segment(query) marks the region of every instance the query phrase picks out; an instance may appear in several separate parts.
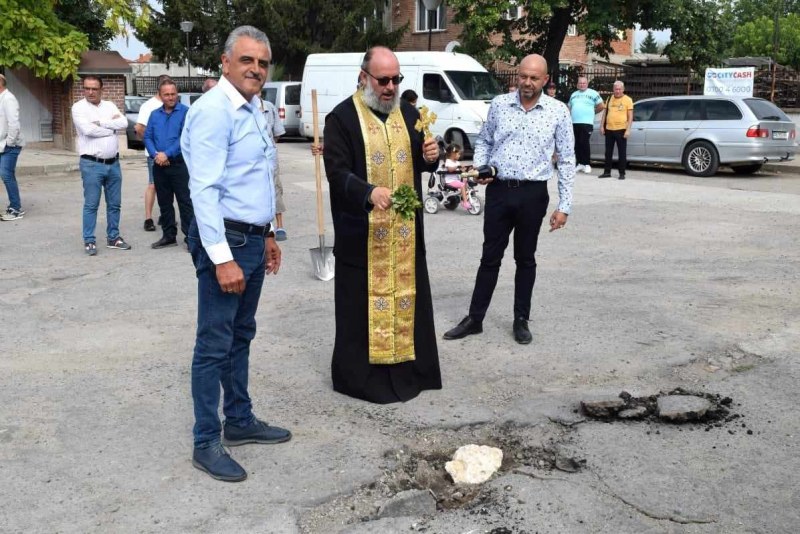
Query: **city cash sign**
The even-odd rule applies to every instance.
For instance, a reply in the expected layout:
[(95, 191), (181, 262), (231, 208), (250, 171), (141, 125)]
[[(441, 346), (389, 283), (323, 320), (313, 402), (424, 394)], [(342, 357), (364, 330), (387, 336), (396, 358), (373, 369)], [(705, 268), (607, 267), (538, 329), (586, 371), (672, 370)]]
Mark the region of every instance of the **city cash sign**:
[(707, 68), (705, 74), (704, 95), (719, 96), (753, 96), (754, 67), (745, 67), (743, 68)]

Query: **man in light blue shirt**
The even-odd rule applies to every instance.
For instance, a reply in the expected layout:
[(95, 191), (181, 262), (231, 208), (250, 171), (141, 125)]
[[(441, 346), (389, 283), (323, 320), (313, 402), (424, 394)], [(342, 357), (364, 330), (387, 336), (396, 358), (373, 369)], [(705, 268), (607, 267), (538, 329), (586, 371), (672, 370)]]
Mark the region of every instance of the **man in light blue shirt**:
[(550, 232), (564, 227), (571, 208), (575, 166), (573, 133), (568, 109), (563, 103), (543, 93), (542, 89), (548, 80), (546, 60), (540, 55), (528, 55), (520, 62), (517, 92), (498, 96), (492, 101), (486, 122), (478, 136), (473, 161), (479, 173), (478, 182), (487, 183), (483, 250), (468, 315), (455, 327), (443, 334), (445, 339), (457, 339), (482, 332), (482, 323), (489, 306), (498, 278), (500, 265), (512, 231), (514, 235), (514, 257), (516, 261), (513, 332), (514, 338), (519, 344), (528, 344), (533, 339), (528, 327), (536, 267), (535, 255), (539, 231), (549, 203), (547, 181), (554, 173), (552, 158), (557, 153), (559, 204), (550, 219)]
[(580, 76), (577, 82), (577, 91), (573, 92), (568, 103), (572, 118), (575, 141), (575, 151), (578, 171), (582, 171), (587, 174), (591, 173), (590, 158), (590, 137), (593, 130), (594, 116), (605, 108), (601, 96), (594, 90), (588, 88), (588, 79), (584, 76)]
[[(226, 41), (222, 60), (223, 74), (217, 86), (210, 90), (189, 109), (181, 139), (181, 149), (190, 172), (190, 188), (195, 216), (189, 232), (189, 247), (198, 276), (198, 323), (192, 367), (192, 393), (195, 415), (193, 465), (216, 479), (234, 482), (244, 480), (248, 475), (220, 444), (220, 432), (226, 445), (234, 446), (250, 443), (280, 443), (292, 438), (288, 430), (269, 425), (254, 416), (248, 390), (249, 345), (256, 332), (255, 315), (265, 275), (280, 270), (281, 252), (268, 225), (275, 213), (274, 165), (277, 154), (259, 107), (259, 94), (266, 78), (271, 56), (269, 41), (265, 34), (252, 26), (241, 26), (232, 31)], [(223, 390), (224, 428), (219, 419), (220, 384)]]

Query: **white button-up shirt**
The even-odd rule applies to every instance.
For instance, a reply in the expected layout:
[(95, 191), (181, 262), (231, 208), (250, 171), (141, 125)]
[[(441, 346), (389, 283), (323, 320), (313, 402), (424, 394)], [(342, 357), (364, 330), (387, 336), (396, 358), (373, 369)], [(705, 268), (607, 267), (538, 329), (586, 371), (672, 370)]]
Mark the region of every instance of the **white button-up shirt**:
[(5, 89), (0, 95), (0, 154), (8, 147), (20, 147), (24, 145), (19, 118), (19, 105), (17, 100), (9, 90)]
[(101, 100), (99, 105), (93, 105), (84, 98), (75, 103), (72, 107), (72, 116), (78, 136), (77, 146), (80, 155), (87, 155), (103, 159), (109, 159), (115, 157), (119, 151), (119, 145), (116, 130), (124, 130), (127, 126), (127, 118), (111, 101)]

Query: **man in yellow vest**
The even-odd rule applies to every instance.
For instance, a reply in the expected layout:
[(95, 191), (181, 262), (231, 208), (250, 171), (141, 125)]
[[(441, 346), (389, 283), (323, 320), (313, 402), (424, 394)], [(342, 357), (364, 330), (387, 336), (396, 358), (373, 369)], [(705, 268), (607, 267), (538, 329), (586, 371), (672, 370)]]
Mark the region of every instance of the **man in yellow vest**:
[(624, 181), (627, 159), (626, 149), (633, 119), (633, 102), (631, 98), (624, 94), (624, 83), (618, 80), (613, 83), (613, 94), (608, 100), (601, 124), (600, 133), (605, 136), (605, 158), (604, 171), (598, 178), (610, 178), (613, 159), (614, 146), (616, 143), (618, 154), (618, 163), (619, 179)]

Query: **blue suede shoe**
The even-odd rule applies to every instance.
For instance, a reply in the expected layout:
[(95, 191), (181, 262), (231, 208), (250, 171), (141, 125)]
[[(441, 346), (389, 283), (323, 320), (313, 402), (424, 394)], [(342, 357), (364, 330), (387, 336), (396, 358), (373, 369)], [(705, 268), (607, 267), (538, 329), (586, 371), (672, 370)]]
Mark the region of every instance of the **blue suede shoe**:
[(223, 443), (228, 446), (236, 446), (250, 443), (269, 444), (279, 443), (289, 441), (292, 436), (290, 431), (279, 427), (271, 426), (264, 422), (256, 419), (252, 424), (246, 427), (236, 427), (225, 422), (223, 432)]
[(285, 241), (287, 238), (287, 233), (285, 229), (281, 228), (277, 228), (275, 231), (275, 237), (276, 241)]
[(230, 482), (238, 482), (247, 479), (247, 472), (234, 460), (230, 456), (224, 448), (218, 441), (207, 447), (194, 449), (192, 462), (193, 466), (207, 473), (214, 479)]

